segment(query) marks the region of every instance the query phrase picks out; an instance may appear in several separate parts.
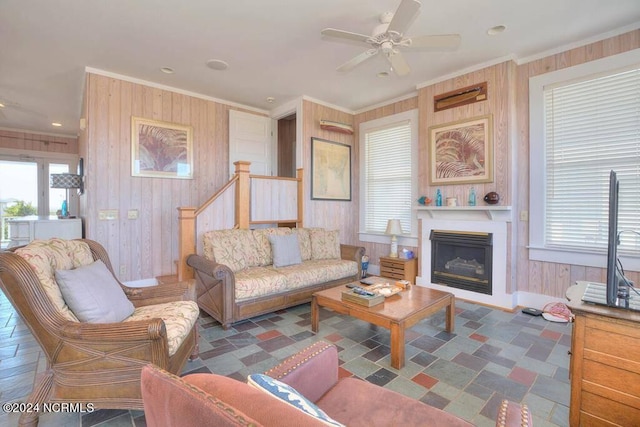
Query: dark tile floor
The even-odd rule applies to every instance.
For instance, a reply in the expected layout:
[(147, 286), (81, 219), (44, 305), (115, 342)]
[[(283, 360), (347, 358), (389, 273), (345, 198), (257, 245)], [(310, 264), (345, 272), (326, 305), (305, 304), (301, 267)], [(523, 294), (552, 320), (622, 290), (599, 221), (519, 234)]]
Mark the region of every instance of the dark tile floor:
[[(535, 426), (567, 426), (570, 389), (568, 375), (571, 324), (548, 322), (541, 317), (534, 317), (519, 312), (511, 313), (457, 300), (455, 334), (444, 332), (444, 311), (416, 325), (406, 333), (407, 364), (399, 371), (390, 366), (390, 336), (388, 330), (322, 309), (320, 331), (317, 335), (310, 331), (310, 308), (307, 304), (245, 321), (225, 331), (210, 317), (201, 315), (200, 358), (186, 364), (184, 372), (213, 372), (242, 380), (250, 373), (263, 372), (295, 352), (320, 339), (331, 341), (338, 346), (343, 374), (356, 376), (455, 414), (479, 426), (493, 426), (498, 404), (503, 397), (528, 404), (533, 414)], [(35, 375), (46, 367), (46, 363), (39, 347), (4, 295), (0, 291), (0, 402), (24, 402), (32, 388)], [(103, 410), (88, 414), (48, 414), (41, 417), (40, 426), (145, 426), (143, 411)], [(18, 418), (15, 414), (0, 413), (0, 426), (16, 426)]]

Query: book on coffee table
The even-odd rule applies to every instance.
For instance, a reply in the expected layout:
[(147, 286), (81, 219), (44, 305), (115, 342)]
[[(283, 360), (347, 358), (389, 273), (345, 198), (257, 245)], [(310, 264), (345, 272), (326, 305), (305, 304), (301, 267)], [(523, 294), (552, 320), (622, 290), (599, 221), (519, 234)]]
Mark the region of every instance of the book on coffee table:
[(384, 302), (385, 298), (383, 295), (376, 294), (372, 296), (365, 295), (361, 295), (356, 293), (352, 290), (347, 290), (342, 292), (342, 300), (365, 306), (370, 307), (377, 305)]

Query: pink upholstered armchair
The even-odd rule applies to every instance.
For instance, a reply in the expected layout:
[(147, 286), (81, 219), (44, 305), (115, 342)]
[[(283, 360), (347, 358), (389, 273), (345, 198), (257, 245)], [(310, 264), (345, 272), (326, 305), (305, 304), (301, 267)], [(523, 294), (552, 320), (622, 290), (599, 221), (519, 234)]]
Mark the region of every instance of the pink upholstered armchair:
[[(390, 390), (356, 378), (338, 379), (338, 357), (335, 345), (324, 342), (317, 342), (284, 361), (264, 374), (271, 379), (279, 380), (282, 384), (275, 386), (279, 391), (291, 385), (300, 395), (292, 399), (291, 391), (284, 391), (288, 399), (282, 400), (256, 385), (253, 375), (249, 377), (249, 384), (215, 374), (193, 374), (179, 378), (152, 365), (144, 366), (142, 373), (142, 392), (147, 426), (153, 427), (187, 425), (210, 426), (271, 426), (286, 427), (339, 425), (372, 427), (379, 426), (471, 426), (471, 424), (451, 414)], [(496, 422), (496, 426), (531, 426), (531, 417), (527, 407), (505, 401), (501, 407)], [(319, 408), (335, 424), (311, 415), (294, 406), (305, 398), (309, 401), (303, 407), (313, 412)], [(266, 377), (258, 375), (257, 382)]]

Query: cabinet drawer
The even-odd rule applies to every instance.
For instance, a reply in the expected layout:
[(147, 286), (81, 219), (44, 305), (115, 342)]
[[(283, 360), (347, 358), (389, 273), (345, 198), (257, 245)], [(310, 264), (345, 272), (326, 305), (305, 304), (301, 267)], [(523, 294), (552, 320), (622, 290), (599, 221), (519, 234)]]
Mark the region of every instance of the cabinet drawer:
[(399, 270), (392, 268), (381, 266), (380, 273), (381, 271), (381, 276), (394, 279), (403, 280), (405, 275), (403, 270)]

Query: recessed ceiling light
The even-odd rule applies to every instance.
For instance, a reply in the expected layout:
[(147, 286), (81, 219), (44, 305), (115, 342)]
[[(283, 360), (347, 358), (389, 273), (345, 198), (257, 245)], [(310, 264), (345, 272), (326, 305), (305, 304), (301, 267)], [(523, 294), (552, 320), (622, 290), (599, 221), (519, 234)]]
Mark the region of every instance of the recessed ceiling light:
[(6, 106), (4, 104), (0, 102), (0, 108), (4, 108)]
[(61, 127), (62, 125), (61, 123), (57, 122), (52, 122), (51, 125), (55, 127)]
[(390, 72), (385, 71), (377, 73), (377, 77), (382, 78), (387, 77), (391, 74), (388, 73)]
[(215, 59), (211, 59), (206, 62), (207, 67), (208, 67), (214, 70), (219, 70), (217, 71), (225, 70), (228, 68), (229, 64), (224, 61)]
[(172, 68), (168, 67), (163, 67), (159, 69), (166, 74), (173, 74), (174, 72), (174, 70)]
[(506, 26), (502, 25), (497, 25), (499, 26), (495, 26), (487, 30), (487, 34), (490, 35), (496, 35), (501, 33), (505, 31), (506, 30)]
[(267, 97), (266, 100), (268, 103), (273, 103), (275, 100), (275, 98), (273, 97)]

